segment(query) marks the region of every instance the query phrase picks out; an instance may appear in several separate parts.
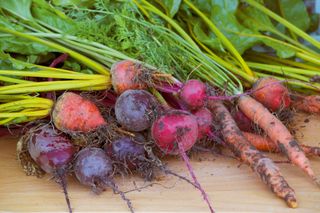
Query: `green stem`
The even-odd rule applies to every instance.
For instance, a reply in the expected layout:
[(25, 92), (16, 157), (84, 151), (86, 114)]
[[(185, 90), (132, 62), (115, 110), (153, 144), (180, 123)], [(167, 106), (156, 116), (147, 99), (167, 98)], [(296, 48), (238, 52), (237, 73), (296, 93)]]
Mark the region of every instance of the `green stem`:
[(27, 99), (10, 102), (3, 104), (0, 105), (0, 111), (11, 109), (13, 108), (11, 107), (23, 107), (27, 105), (29, 107), (25, 107), (28, 108), (30, 107), (35, 108), (41, 108), (41, 106), (44, 106), (44, 108), (52, 107), (53, 103), (50, 99), (42, 99), (42, 100), (38, 98), (30, 98), (32, 99)]
[(155, 88), (151, 87), (152, 88), (149, 88), (152, 94), (154, 95), (161, 105), (167, 109), (170, 109), (170, 107), (166, 101), (163, 97)]
[(312, 57), (306, 54), (301, 53), (297, 53), (297, 56), (304, 60), (315, 64), (320, 65), (320, 60), (317, 58)]
[[(103, 75), (91, 74), (81, 74), (74, 72), (76, 74), (61, 73), (57, 73), (49, 71), (44, 70), (38, 71), (25, 71), (7, 70), (0, 70), (0, 75), (10, 75), (16, 76), (31, 77), (51, 78), (68, 79), (80, 80), (93, 79), (97, 79), (101, 78), (105, 79), (105, 76)], [(22, 79), (20, 83), (30, 83), (32, 82), (28, 81), (23, 82)], [(1, 80), (1, 76), (0, 77)]]
[(251, 62), (247, 62), (249, 66), (255, 69), (264, 70), (266, 70), (270, 72), (281, 73), (281, 72), (285, 74), (292, 73), (294, 73), (309, 76), (313, 77), (311, 76), (319, 75), (320, 73), (320, 72), (311, 70), (308, 70), (296, 68), (286, 66), (282, 66), (266, 64), (257, 63)]
[(30, 83), (31, 81), (24, 80), (15, 78), (8, 77), (2, 76), (0, 76), (0, 81), (12, 83), (18, 83), (16, 84), (23, 83)]
[(111, 82), (107, 81), (107, 79), (106, 79), (100, 78), (102, 79), (86, 80), (75, 80), (59, 81), (41, 82), (37, 82), (22, 84), (6, 86), (1, 87), (0, 90), (0, 94), (17, 94), (41, 92), (45, 92), (61, 90), (80, 89), (84, 87), (89, 88), (93, 88), (97, 86), (103, 86), (105, 90), (106, 89), (107, 89), (111, 86)]
[(27, 117), (31, 116), (34, 116), (41, 117), (49, 115), (49, 114), (51, 110), (52, 109), (45, 109), (47, 110), (43, 110), (28, 112), (20, 112), (4, 113), (0, 113), (0, 118), (18, 117), (29, 116)]
[(251, 54), (247, 54), (247, 57), (252, 60), (256, 60), (263, 63), (267, 62), (271, 64), (275, 64), (277, 63), (278, 65), (283, 64), (289, 65), (293, 67), (303, 68), (304, 69), (318, 71), (320, 72), (320, 68), (318, 67), (307, 64), (300, 62), (293, 61), (291, 60), (274, 57), (270, 55), (265, 54), (253, 53), (249, 53)]

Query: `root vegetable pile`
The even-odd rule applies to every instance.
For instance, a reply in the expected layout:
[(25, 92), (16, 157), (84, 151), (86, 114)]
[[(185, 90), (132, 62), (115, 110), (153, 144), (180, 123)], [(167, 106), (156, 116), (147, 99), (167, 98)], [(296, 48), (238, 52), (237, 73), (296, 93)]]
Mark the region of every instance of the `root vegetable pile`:
[[(279, 10), (272, 11), (274, 4), (251, 0), (233, 1), (232, 6), (211, 0), (193, 1), (188, 0), (178, 1), (96, 1), (78, 6), (65, 1), (24, 0), (26, 6), (22, 9), (11, 0), (0, 3), (0, 45), (0, 63), (0, 125), (25, 124), (24, 133), (17, 145), (17, 157), (26, 174), (41, 177), (47, 173), (63, 188), (68, 211), (81, 210), (71, 204), (67, 191), (67, 176), (71, 176), (81, 184), (90, 187), (97, 195), (109, 189), (121, 197), (130, 211), (140, 210), (118, 186), (117, 177), (125, 178), (134, 175), (149, 182), (157, 181), (159, 174), (172, 175), (192, 185), (200, 193), (209, 212), (215, 212), (214, 200), (214, 190), (209, 192), (199, 180), (189, 157), (206, 150), (213, 154), (218, 146), (220, 154), (231, 153), (233, 158), (249, 166), (265, 185), (290, 208), (297, 208), (299, 199), (278, 166), (264, 152), (273, 152), (288, 158), (288, 162), (306, 174), (306, 180), (320, 186), (320, 181), (309, 157), (320, 157), (320, 148), (301, 144), (292, 133), (289, 116), (299, 111), (305, 113), (320, 114), (320, 97), (316, 93), (320, 91), (319, 76), (320, 43), (308, 34), (318, 24), (301, 1), (293, 1), (292, 5), (286, 5), (280, 0), (276, 6)], [(163, 163), (166, 156), (175, 157), (183, 161), (187, 171), (185, 176), (170, 170), (170, 164)], [(215, 171), (213, 161), (211, 171)]]
[[(25, 167), (40, 169), (47, 173), (52, 174), (64, 188), (69, 209), (71, 211), (70, 203), (65, 188), (65, 175), (73, 173), (81, 184), (89, 186), (97, 195), (109, 187), (119, 194), (126, 203), (130, 211), (134, 212), (133, 204), (118, 187), (112, 176), (138, 174), (147, 181), (154, 181), (157, 169), (167, 174), (171, 174), (188, 182), (201, 192), (203, 198), (207, 204), (210, 212), (214, 212), (214, 207), (204, 187), (200, 184), (192, 167), (192, 163), (187, 154), (195, 144), (199, 146), (212, 147), (216, 144), (223, 145), (234, 153), (235, 157), (247, 164), (270, 189), (273, 193), (285, 201), (289, 207), (296, 208), (298, 203), (294, 190), (290, 187), (280, 170), (273, 161), (260, 151), (284, 153), (292, 163), (298, 166), (310, 176), (314, 182), (318, 184), (318, 180), (306, 156), (320, 156), (320, 148), (301, 145), (297, 142), (284, 125), (271, 112), (282, 110), (286, 102), (282, 102), (284, 93), (286, 96), (289, 92), (284, 86), (280, 85), (286, 92), (281, 92), (281, 98), (276, 98), (279, 108), (270, 107), (270, 111), (259, 102), (264, 95), (257, 96), (256, 92), (264, 92), (277, 86), (279, 82), (269, 78), (270, 85), (266, 84), (261, 88), (253, 89), (252, 95), (256, 100), (248, 95), (243, 94), (234, 102), (228, 102), (229, 111), (220, 100), (216, 101), (208, 92), (214, 90), (199, 80), (188, 80), (185, 85), (179, 85), (180, 89), (171, 88), (178, 91), (168, 98), (155, 90), (150, 90), (153, 94), (146, 90), (138, 89), (128, 89), (122, 92), (118, 97), (112, 95), (114, 105), (104, 105), (105, 101), (94, 100), (94, 96), (77, 94), (72, 92), (62, 93), (56, 102), (52, 111), (52, 119), (56, 129), (49, 125), (32, 129), (23, 138), (28, 138), (27, 149), (30, 157), (25, 157), (21, 164)], [(190, 180), (167, 169), (160, 160), (167, 155), (179, 155), (184, 162), (192, 180)], [(265, 133), (266, 137), (254, 133), (256, 124)], [(93, 140), (86, 143), (78, 143), (79, 135), (87, 140)], [(171, 104), (171, 101), (182, 102), (186, 109), (177, 104)], [(263, 99), (264, 106), (270, 106), (267, 102), (273, 99)], [(102, 135), (102, 131), (108, 132)]]

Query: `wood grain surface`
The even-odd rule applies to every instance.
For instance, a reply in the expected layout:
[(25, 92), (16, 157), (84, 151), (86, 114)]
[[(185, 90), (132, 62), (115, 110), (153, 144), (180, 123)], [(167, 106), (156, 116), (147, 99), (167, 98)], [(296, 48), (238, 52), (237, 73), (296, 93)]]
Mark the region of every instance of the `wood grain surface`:
[[(216, 155), (206, 154), (192, 158), (192, 164), (200, 182), (208, 193), (217, 212), (275, 212), (280, 213), (320, 212), (320, 188), (316, 187), (299, 169), (289, 164), (279, 164), (283, 174), (291, 186), (295, 189), (299, 204), (297, 209), (289, 209), (283, 201), (274, 196), (252, 171), (245, 165), (239, 166), (239, 162), (233, 159)], [(1, 137), (0, 144), (0, 212), (65, 212), (67, 209), (62, 191), (56, 183), (50, 180), (50, 176), (40, 179), (24, 175), (15, 157), (15, 148), (17, 137)], [(165, 176), (160, 174), (160, 178), (151, 186), (138, 191), (127, 193), (133, 204), (136, 212), (209, 212), (198, 191), (188, 184), (171, 176)], [(126, 205), (118, 195), (109, 190), (98, 196), (92, 193), (89, 188), (79, 185), (74, 178), (70, 176), (68, 187), (72, 205), (74, 212), (127, 212)], [(295, 117), (296, 136), (300, 142), (312, 145), (320, 145), (320, 117), (314, 116), (300, 115)], [(120, 187), (124, 191), (147, 185), (141, 178), (117, 178), (116, 181)], [(168, 159), (168, 166), (177, 173), (187, 176), (189, 175), (179, 157), (174, 159)], [(320, 158), (311, 158), (312, 165), (316, 173), (320, 176)], [(286, 159), (277, 155), (267, 154), (274, 159)]]

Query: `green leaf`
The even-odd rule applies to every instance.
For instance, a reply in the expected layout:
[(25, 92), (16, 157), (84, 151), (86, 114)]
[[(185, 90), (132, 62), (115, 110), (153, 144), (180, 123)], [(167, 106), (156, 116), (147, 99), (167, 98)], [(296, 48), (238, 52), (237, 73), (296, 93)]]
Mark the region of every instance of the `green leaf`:
[(239, 10), (237, 12), (238, 18), (241, 19), (242, 22), (241, 23), (248, 28), (253, 30), (256, 31), (268, 31), (271, 29), (276, 30), (272, 22), (268, 16), (266, 14), (262, 13), (258, 10), (252, 7), (242, 7), (244, 8), (239, 8)]
[[(242, 20), (242, 24), (251, 29), (255, 32), (256, 36), (261, 36), (260, 32), (262, 32), (270, 36), (271, 38), (272, 33), (270, 32), (278, 30), (273, 24), (269, 17), (265, 14), (252, 7), (245, 7), (240, 9), (237, 14), (238, 14), (238, 18)], [(266, 38), (260, 37), (259, 40), (276, 51), (277, 56), (281, 58), (289, 58), (295, 55), (295, 50), (285, 45)], [(281, 40), (278, 41), (282, 42)]]
[(276, 51), (276, 55), (281, 58), (289, 58), (294, 56), (296, 52), (295, 50), (282, 44), (278, 43), (268, 39), (261, 38), (260, 40), (266, 45), (272, 48)]
[(0, 69), (3, 70), (22, 70), (26, 68), (26, 65), (18, 61), (13, 60), (10, 55), (4, 53), (0, 51)]
[(279, 0), (279, 6), (283, 17), (290, 22), (302, 30), (305, 31), (309, 28), (310, 23), (310, 19), (307, 12), (304, 2), (301, 0)]
[(94, 1), (90, 0), (53, 0), (52, 3), (56, 6), (70, 6), (74, 5), (84, 7), (89, 7), (93, 5)]
[(17, 16), (25, 20), (32, 20), (33, 18), (30, 12), (30, 8), (31, 6), (32, 0), (3, 0), (1, 1), (0, 2), (0, 8), (1, 8), (8, 11)]
[[(25, 39), (16, 37), (10, 34), (4, 35), (0, 32), (0, 50), (3, 51), (16, 53), (29, 55), (45, 54), (50, 51), (54, 51), (54, 50), (48, 47), (32, 41)], [(0, 26), (4, 26), (10, 29), (16, 30), (22, 32), (26, 30), (23, 27), (13, 23), (9, 22), (7, 18), (0, 16)]]
[(309, 28), (310, 24), (310, 18), (307, 12), (307, 10), (303, 0), (265, 0), (265, 3), (268, 8), (274, 12), (275, 12), (302, 30), (305, 31)]
[(210, 16), (211, 19), (224, 35), (228, 38), (238, 51), (241, 54), (247, 49), (258, 43), (258, 39), (250, 36), (250, 34), (254, 33), (253, 31), (240, 24), (236, 18), (235, 13), (238, 5), (236, 0), (233, 0), (231, 3), (229, 0), (227, 4), (225, 1), (216, 1), (212, 9)]
[(48, 4), (42, 2), (42, 0), (35, 0), (32, 9), (32, 13), (33, 17), (51, 27), (51, 28), (55, 28), (63, 32), (63, 33), (67, 33), (74, 30), (75, 26), (75, 23), (64, 14), (57, 10), (51, 7), (50, 8)]
[(54, 51), (54, 50), (48, 47), (35, 42), (30, 41), (30, 40), (13, 37), (9, 37), (11, 38), (1, 38), (0, 41), (0, 50), (8, 52), (23, 54), (27, 55), (32, 54), (45, 54), (50, 51)]
[(223, 46), (221, 42), (212, 32), (206, 33), (204, 30), (202, 25), (200, 21), (198, 20), (199, 21), (194, 21), (193, 26), (193, 31), (196, 37), (204, 44), (209, 47), (213, 49), (220, 50), (218, 51), (224, 52), (224, 50)]
[(169, 13), (169, 15), (171, 18), (175, 16), (175, 15), (178, 11), (180, 7), (181, 3), (181, 0), (163, 0), (162, 2), (163, 4), (166, 8)]

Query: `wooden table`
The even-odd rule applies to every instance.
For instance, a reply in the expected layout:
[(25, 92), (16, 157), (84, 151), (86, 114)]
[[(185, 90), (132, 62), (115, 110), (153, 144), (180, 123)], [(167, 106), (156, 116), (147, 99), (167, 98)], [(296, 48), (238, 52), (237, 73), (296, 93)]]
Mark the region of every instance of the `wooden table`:
[[(237, 161), (226, 157), (209, 155), (193, 158), (192, 164), (199, 180), (208, 193), (217, 212), (291, 212), (320, 212), (320, 189), (313, 184), (299, 169), (289, 164), (279, 164), (283, 174), (291, 186), (295, 189), (299, 203), (299, 209), (289, 209), (282, 200), (274, 196), (252, 171), (245, 165), (240, 166)], [(0, 212), (29, 212), (34, 211), (49, 212), (62, 212), (67, 210), (62, 191), (48, 176), (41, 179), (24, 175), (15, 157), (15, 144), (18, 138), (6, 137), (0, 139)], [(198, 191), (190, 185), (171, 176), (162, 175), (156, 184), (141, 191), (135, 191), (127, 194), (134, 206), (136, 212), (208, 212), (207, 208)], [(126, 212), (127, 208), (124, 202), (110, 190), (98, 196), (94, 194), (86, 187), (79, 185), (74, 178), (70, 177), (68, 187), (72, 205), (74, 212)], [(295, 118), (295, 126), (300, 129), (296, 136), (303, 143), (314, 145), (320, 145), (320, 117), (301, 115)], [(117, 182), (122, 190), (134, 189), (134, 181), (138, 187), (146, 184), (140, 178), (123, 179), (118, 177)], [(189, 176), (183, 164), (179, 159), (169, 159), (169, 168), (180, 174)], [(311, 158), (312, 165), (317, 174), (320, 175), (320, 158)], [(271, 158), (280, 159), (276, 155), (268, 154)], [(307, 117), (310, 121), (306, 123), (304, 122)]]

